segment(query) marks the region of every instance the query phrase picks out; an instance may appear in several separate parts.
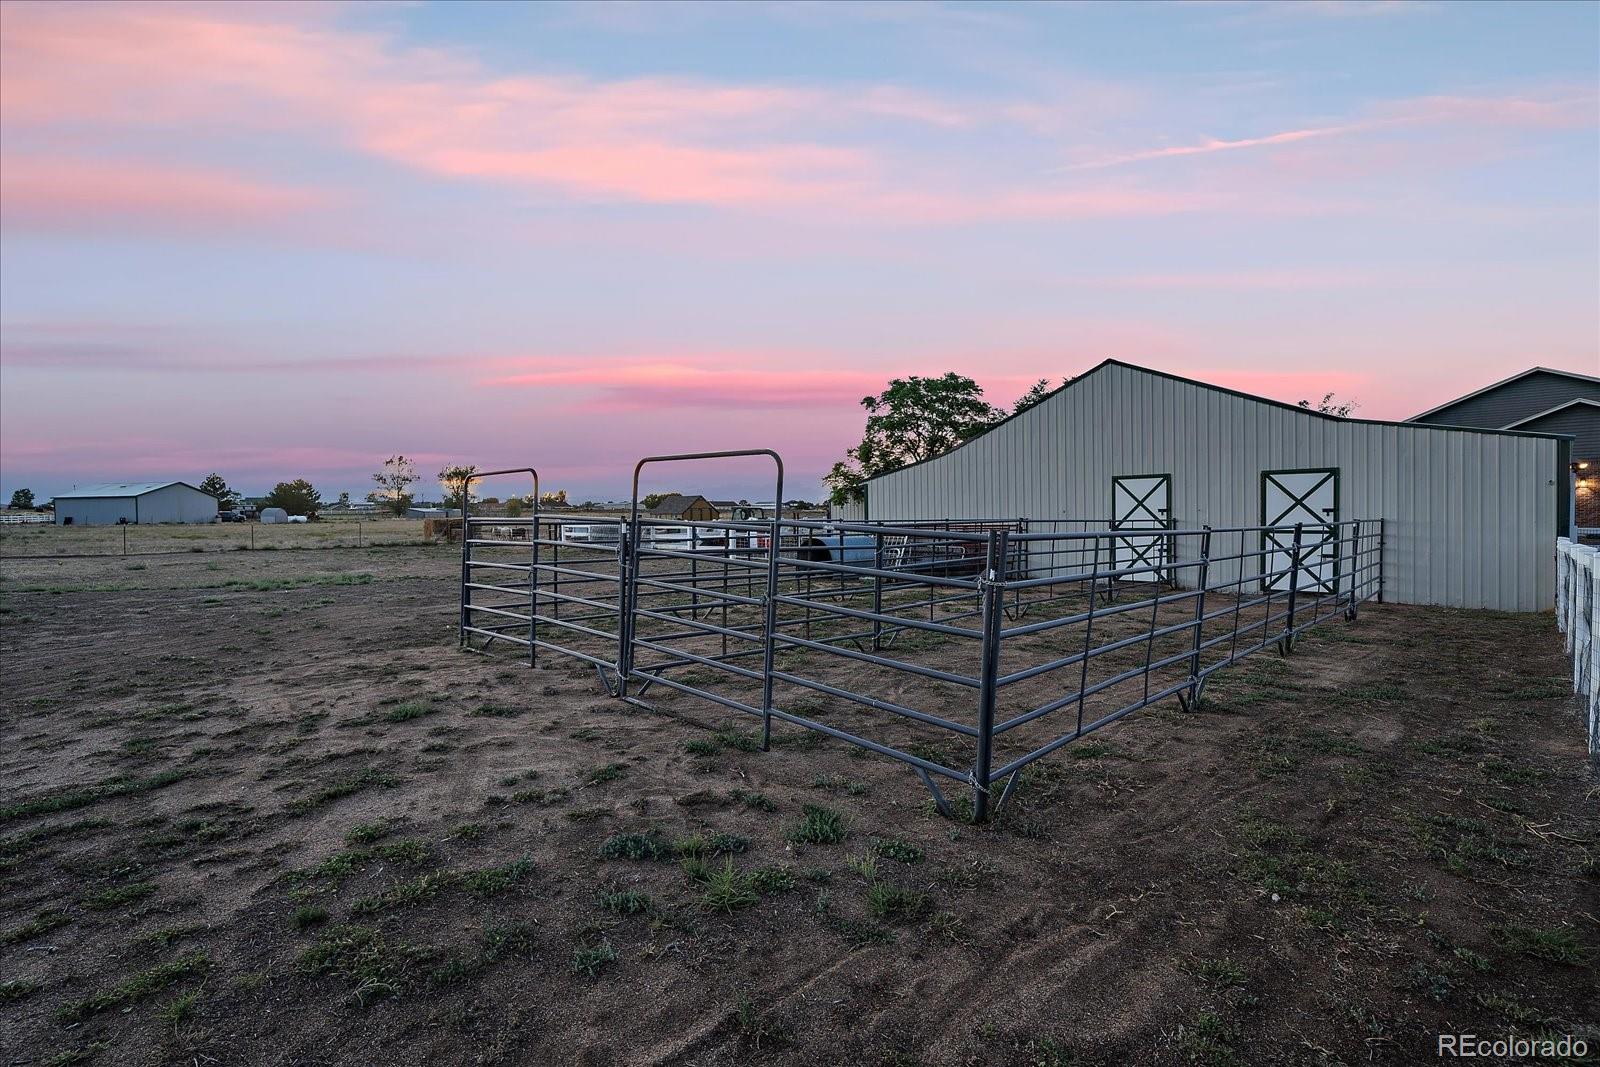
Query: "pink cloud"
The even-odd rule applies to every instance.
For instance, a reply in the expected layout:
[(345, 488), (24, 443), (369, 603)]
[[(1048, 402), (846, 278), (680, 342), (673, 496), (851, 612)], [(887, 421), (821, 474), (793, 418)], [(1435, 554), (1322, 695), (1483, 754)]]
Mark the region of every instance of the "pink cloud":
[(710, 83), (656, 78), (604, 81), (568, 76), (497, 76), (470, 59), (438, 49), (399, 48), (381, 36), (351, 32), (292, 8), (18, 6), (10, 9), (0, 33), (0, 116), (8, 127), (46, 129), (66, 123), (131, 127), (308, 132), (411, 169), (446, 178), (529, 187), (580, 198), (791, 212), (855, 222), (948, 223), (1001, 219), (1153, 216), (1214, 208), (1219, 198), (1027, 177), (980, 181), (860, 144), (859, 129), (867, 124), (908, 123), (945, 136), (978, 126), (1029, 122), (1026, 103), (957, 101), (890, 85), (847, 90)]
[(122, 161), (91, 161), (8, 154), (0, 171), (0, 217), (13, 226), (45, 225), (53, 228), (100, 227), (112, 222), (164, 227), (194, 224), (210, 228), (233, 228), (283, 220), (329, 204), (331, 197), (320, 191), (271, 184), (223, 171), (138, 165)]
[(723, 356), (713, 363), (659, 362), (594, 363), (496, 376), (478, 381), (483, 387), (574, 388), (594, 394), (593, 406), (609, 410), (645, 408), (724, 408), (735, 406), (769, 409), (850, 408), (864, 394), (881, 389), (885, 374), (823, 369), (802, 372), (754, 371), (742, 368), (808, 360), (795, 353), (774, 359), (770, 353)]

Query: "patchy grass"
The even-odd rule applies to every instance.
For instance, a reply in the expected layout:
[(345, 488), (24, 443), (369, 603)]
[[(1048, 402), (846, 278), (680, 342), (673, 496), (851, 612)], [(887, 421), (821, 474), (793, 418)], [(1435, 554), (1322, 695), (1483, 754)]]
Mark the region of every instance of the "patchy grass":
[(141, 777), (115, 776), (92, 786), (28, 798), (0, 807), (0, 824), (18, 819), (78, 809), (109, 799), (143, 793), (169, 786), (188, 777), (187, 770), (172, 769)]
[(572, 957), (571, 966), (574, 972), (588, 979), (596, 979), (606, 968), (617, 960), (618, 956), (614, 948), (607, 941), (594, 946), (582, 947), (575, 950)]
[(808, 804), (803, 807), (803, 820), (789, 833), (789, 841), (798, 844), (833, 844), (843, 841), (847, 833), (842, 813), (818, 805)]
[(467, 713), (470, 717), (507, 718), (513, 718), (521, 716), (528, 709), (508, 705), (485, 703)]
[(1575, 966), (1586, 963), (1590, 954), (1569, 929), (1544, 929), (1512, 925), (1495, 927), (1494, 934), (1506, 947), (1529, 957), (1563, 965)]
[(29, 979), (11, 979), (0, 982), (0, 1004), (15, 1002), (35, 993), (42, 987), (40, 982)]
[(741, 1047), (754, 1052), (786, 1046), (792, 1041), (793, 1035), (792, 1027), (778, 1019), (773, 1013), (759, 1010), (752, 999), (741, 993), (733, 1015), (734, 1025)]
[(85, 907), (94, 910), (112, 910), (140, 900), (154, 893), (156, 889), (154, 883), (143, 882), (108, 888), (84, 898), (82, 902)]
[(730, 794), (732, 798), (748, 808), (768, 813), (772, 813), (778, 811), (778, 804), (767, 795), (757, 792), (749, 792), (742, 789), (733, 789)]
[(875, 839), (870, 847), (877, 855), (909, 865), (920, 863), (924, 857), (923, 849), (913, 844), (893, 838)]
[(704, 889), (699, 904), (705, 909), (729, 914), (757, 903), (759, 898), (752, 875), (736, 871), (731, 856), (725, 859), (722, 868), (709, 870), (703, 880)]
[(438, 870), (423, 874), (395, 885), (381, 894), (358, 899), (351, 907), (352, 914), (360, 916), (371, 915), (390, 910), (415, 906), (434, 899), (439, 893), (457, 883), (459, 877), (448, 871)]
[(626, 776), (628, 769), (624, 764), (614, 762), (580, 773), (580, 780), (583, 785), (592, 786), (603, 784), (620, 779)]
[(300, 798), (290, 803), (287, 809), (291, 815), (303, 815), (335, 801), (374, 788), (392, 788), (400, 784), (400, 779), (393, 775), (373, 769), (367, 769), (357, 774), (341, 779), (305, 797)]
[(70, 916), (63, 912), (55, 910), (40, 911), (33, 920), (0, 934), (0, 944), (14, 944), (33, 939), (51, 931), (66, 925), (72, 921)]
[(535, 863), (531, 858), (523, 857), (508, 863), (475, 871), (462, 876), (461, 883), (470, 893), (481, 898), (497, 895), (525, 885), (535, 868)]
[(204, 952), (196, 952), (136, 974), (107, 992), (64, 1005), (56, 1011), (56, 1018), (63, 1023), (77, 1023), (90, 1016), (108, 1009), (144, 999), (180, 981), (204, 974), (211, 966), (210, 958)]
[(869, 886), (867, 896), (868, 909), (875, 918), (883, 921), (908, 922), (920, 919), (931, 911), (932, 901), (926, 893), (915, 891), (886, 882), (878, 881)]
[(655, 915), (659, 909), (654, 900), (647, 894), (635, 889), (601, 892), (597, 903), (603, 910), (620, 915)]
[(356, 925), (339, 925), (327, 929), (319, 937), (317, 943), (303, 952), (298, 960), (300, 969), (309, 974), (338, 976), (346, 982), (350, 1003), (363, 1007), (387, 998), (399, 996), (417, 983), (419, 965), (434, 955), (431, 950), (403, 943), (392, 944), (375, 928)]
[(383, 716), (384, 720), (391, 723), (399, 723), (411, 721), (436, 713), (438, 709), (430, 702), (425, 700), (403, 702), (388, 709)]
[(606, 840), (600, 848), (601, 857), (642, 861), (664, 861), (672, 859), (676, 854), (673, 846), (657, 829), (644, 832), (616, 834)]

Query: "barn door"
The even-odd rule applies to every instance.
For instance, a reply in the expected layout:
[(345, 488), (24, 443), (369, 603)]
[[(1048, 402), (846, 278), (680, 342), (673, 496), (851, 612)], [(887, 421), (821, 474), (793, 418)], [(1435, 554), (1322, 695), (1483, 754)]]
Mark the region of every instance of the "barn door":
[[(1120, 476), (1112, 478), (1112, 530), (1165, 530), (1170, 528), (1170, 502), (1171, 476), (1167, 474), (1154, 475)], [(1113, 565), (1117, 569), (1149, 566), (1165, 567), (1167, 560), (1167, 538), (1163, 536), (1140, 535), (1114, 537)], [(1123, 581), (1158, 582), (1164, 578), (1164, 571), (1154, 570), (1123, 576)]]
[(1294, 525), (1302, 524), (1302, 546), (1317, 546), (1302, 548), (1302, 562), (1295, 585), (1300, 592), (1326, 593), (1335, 591), (1337, 583), (1338, 543), (1331, 524), (1338, 521), (1338, 469), (1316, 469), (1265, 471), (1261, 472), (1261, 525), (1280, 528), (1262, 533), (1262, 562), (1266, 591), (1288, 590)]

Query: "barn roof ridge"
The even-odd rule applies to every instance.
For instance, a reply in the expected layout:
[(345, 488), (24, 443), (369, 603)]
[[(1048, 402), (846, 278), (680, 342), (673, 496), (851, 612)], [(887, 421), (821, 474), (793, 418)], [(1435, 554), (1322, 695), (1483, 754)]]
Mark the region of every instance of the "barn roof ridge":
[(1019, 416), (1040, 408), (1057, 396), (1109, 366), (1115, 366), (1188, 385), (1290, 411), (1304, 416), (1346, 424), (1387, 426), (1423, 431), (1443, 431), (1567, 440), (1572, 440), (1572, 435), (1505, 429), (1496, 429), (1338, 416), (1274, 399), (1114, 358), (1106, 359), (1054, 389), (1024, 411), (1011, 413), (982, 432), (960, 443), (949, 451), (914, 462), (868, 479), (868, 483), (944, 458), (989, 435)]
[(205, 491), (183, 480), (166, 480), (149, 482), (120, 482), (98, 483), (75, 487), (68, 491), (54, 494), (53, 499), (86, 499), (132, 497), (147, 495), (152, 492), (175, 485), (181, 485), (199, 492)]
[(1539, 366), (1535, 366), (1445, 402), (1418, 414), (1408, 421), (1423, 418), (1537, 373), (1545, 373), (1593, 383), (1600, 383), (1600, 377), (1562, 369)]

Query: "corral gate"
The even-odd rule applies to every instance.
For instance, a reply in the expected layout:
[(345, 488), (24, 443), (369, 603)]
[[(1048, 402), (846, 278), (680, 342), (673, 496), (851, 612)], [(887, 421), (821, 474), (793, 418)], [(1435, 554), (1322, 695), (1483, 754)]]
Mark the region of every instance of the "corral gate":
[[(1144, 529), (1166, 530), (1171, 528), (1171, 476), (1167, 474), (1112, 477), (1112, 530)], [(1146, 567), (1166, 568), (1167, 560), (1167, 537), (1147, 536), (1119, 536), (1115, 538), (1113, 564), (1115, 569)], [(1166, 576), (1164, 569), (1141, 571), (1124, 576), (1122, 580), (1137, 582), (1158, 582)]]
[(1296, 526), (1303, 526), (1303, 543), (1321, 547), (1302, 554), (1295, 584), (1301, 592), (1334, 593), (1338, 582), (1338, 550), (1331, 532), (1338, 521), (1339, 473), (1336, 468), (1307, 469), (1262, 471), (1261, 478), (1261, 525), (1266, 528), (1262, 535), (1264, 590), (1278, 591), (1290, 588), (1290, 567)]

